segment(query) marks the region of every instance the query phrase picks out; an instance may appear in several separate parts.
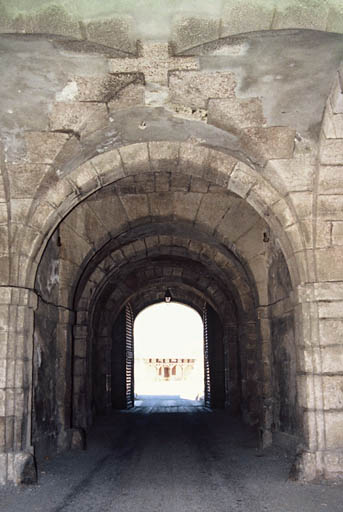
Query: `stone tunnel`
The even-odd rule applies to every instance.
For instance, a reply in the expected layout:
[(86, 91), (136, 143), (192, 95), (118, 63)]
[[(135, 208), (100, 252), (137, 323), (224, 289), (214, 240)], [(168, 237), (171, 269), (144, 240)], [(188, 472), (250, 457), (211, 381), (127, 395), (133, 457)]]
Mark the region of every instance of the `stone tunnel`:
[(218, 33), (208, 21), (188, 21), (189, 41), (178, 24), (169, 41), (137, 39), (122, 21), (108, 40), (89, 23), (81, 37), (71, 18), (64, 18), (64, 32), (58, 24), (41, 29), (44, 18), (15, 17), (9, 8), (3, 21), (0, 39), (3, 76), (0, 107), (2, 117), (0, 157), (1, 314), (0, 437), (1, 483), (31, 481), (35, 476), (35, 462), (82, 444), (96, 418), (114, 406), (123, 409), (133, 404), (133, 376), (126, 345), (135, 318), (145, 307), (162, 301), (167, 288), (176, 301), (193, 307), (206, 320), (208, 344), (207, 406), (228, 409), (258, 430), (262, 448), (277, 444), (298, 453), (295, 470), (299, 479), (311, 480), (319, 476), (332, 480), (343, 475), (342, 348), (339, 338), (342, 331), (342, 233), (343, 73), (341, 65), (343, 38), (337, 27), (326, 31), (318, 25), (297, 26), (291, 16), (290, 24), (273, 26), (253, 26)]

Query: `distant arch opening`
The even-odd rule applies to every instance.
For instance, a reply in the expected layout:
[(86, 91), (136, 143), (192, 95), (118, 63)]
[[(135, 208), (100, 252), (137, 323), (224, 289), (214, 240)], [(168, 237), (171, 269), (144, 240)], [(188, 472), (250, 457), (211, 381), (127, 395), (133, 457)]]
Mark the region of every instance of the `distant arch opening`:
[(204, 330), (203, 321), (197, 311), (190, 307), (180, 303), (173, 302), (156, 304), (146, 308), (137, 315), (134, 324), (134, 387), (136, 404), (145, 401), (157, 401), (163, 397), (178, 402), (188, 401), (194, 405), (197, 403), (204, 404)]

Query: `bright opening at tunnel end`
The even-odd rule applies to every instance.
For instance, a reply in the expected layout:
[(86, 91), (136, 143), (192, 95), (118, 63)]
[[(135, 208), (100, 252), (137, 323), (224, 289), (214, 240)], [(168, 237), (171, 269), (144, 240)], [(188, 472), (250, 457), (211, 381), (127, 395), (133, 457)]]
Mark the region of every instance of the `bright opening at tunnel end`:
[(166, 396), (195, 401), (203, 404), (204, 392), (204, 353), (203, 322), (200, 315), (193, 309), (178, 302), (156, 304), (145, 309), (136, 317), (134, 329), (135, 398)]

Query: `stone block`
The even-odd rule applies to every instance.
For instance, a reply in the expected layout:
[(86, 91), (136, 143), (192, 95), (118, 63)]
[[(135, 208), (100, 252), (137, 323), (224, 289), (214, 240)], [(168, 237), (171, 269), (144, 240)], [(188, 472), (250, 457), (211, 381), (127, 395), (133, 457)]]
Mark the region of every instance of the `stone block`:
[(275, 12), (271, 28), (275, 30), (280, 29), (288, 29), (301, 28), (325, 31), (326, 29), (327, 20), (329, 11), (328, 4), (319, 0), (313, 0), (311, 3), (307, 2), (296, 2), (285, 9), (277, 3)]
[(340, 372), (343, 366), (343, 345), (337, 345), (333, 346), (323, 346), (321, 351), (322, 355), (322, 363), (321, 367), (323, 373), (327, 373), (336, 374)]
[(338, 344), (343, 337), (343, 320), (339, 319), (335, 319), (321, 318), (319, 322), (319, 332), (320, 344), (324, 346), (327, 345), (334, 345)]
[(94, 191), (100, 187), (100, 181), (95, 168), (88, 161), (82, 165), (69, 174), (68, 179), (73, 183), (75, 187), (81, 195), (85, 195), (92, 191)]
[(57, 207), (61, 206), (62, 203), (66, 201), (67, 197), (71, 203), (76, 197), (76, 193), (74, 189), (73, 189), (68, 181), (62, 178), (61, 180), (54, 184), (48, 189), (44, 195), (44, 199), (48, 202)]
[(245, 147), (247, 152), (255, 158), (260, 159), (263, 161), (273, 159), (292, 159), (294, 151), (295, 132), (296, 131), (288, 127), (252, 127), (244, 129), (242, 135), (242, 143)]
[(308, 409), (315, 409), (315, 387), (320, 386), (320, 377), (316, 376), (308, 375), (297, 376), (297, 388), (298, 400), (299, 406)]
[(125, 52), (130, 52), (134, 53), (136, 50), (136, 42), (133, 36), (133, 18), (130, 16), (119, 16), (117, 17), (107, 18), (90, 21), (85, 23), (85, 28), (88, 40), (100, 44), (104, 46), (121, 50)]
[(220, 151), (209, 150), (209, 160), (208, 165), (209, 171), (213, 171), (214, 175), (212, 179), (214, 178), (215, 183), (226, 188), (228, 184), (229, 178), (235, 166), (238, 162), (235, 158), (228, 154), (219, 152)]
[(343, 139), (324, 139), (320, 147), (320, 162), (324, 165), (343, 165)]
[(257, 0), (236, 0), (233, 2), (226, 2), (223, 7), (222, 14), (220, 37), (225, 37), (231, 35), (270, 29), (274, 12), (274, 5), (269, 6), (265, 2)]
[(111, 195), (104, 196), (100, 196), (98, 200), (92, 201), (90, 204), (92, 209), (97, 215), (101, 220), (102, 223), (105, 227), (108, 233), (114, 234), (119, 232), (127, 227), (128, 219), (125, 210), (120, 200), (116, 195), (112, 193)]
[(85, 102), (100, 102), (107, 103), (109, 107), (112, 101), (119, 100), (122, 96), (124, 103), (126, 95), (134, 97), (136, 89), (140, 92), (143, 88), (142, 85), (144, 82), (142, 73), (119, 73), (117, 74), (107, 74), (101, 77), (93, 76), (91, 78), (78, 76), (70, 79), (62, 92), (58, 95), (58, 99), (62, 102), (65, 97), (65, 101), (69, 100)]
[(192, 107), (207, 108), (208, 98), (229, 98), (234, 97), (236, 82), (234, 74), (229, 72), (204, 72), (200, 73), (195, 71), (175, 71), (170, 73), (169, 78), (170, 102), (176, 104)]
[(235, 167), (230, 176), (229, 180), (228, 189), (236, 194), (240, 197), (245, 198), (249, 192), (256, 183), (257, 182), (257, 178), (254, 171), (249, 167), (240, 161)]
[(166, 192), (170, 190), (171, 184), (171, 178), (169, 174), (162, 173), (158, 173), (160, 174), (155, 175), (155, 188), (156, 192)]
[(301, 220), (310, 218), (312, 217), (313, 197), (312, 192), (291, 192), (289, 196), (294, 206), (296, 213), (297, 218)]
[(343, 376), (323, 376), (322, 381), (324, 401), (324, 408), (327, 410), (339, 409), (343, 410)]
[(115, 98), (108, 102), (108, 108), (110, 113), (115, 112), (120, 109), (141, 106), (145, 104), (145, 89), (143, 85), (130, 84), (116, 94)]
[(316, 300), (320, 301), (328, 301), (332, 300), (336, 301), (339, 300), (343, 300), (343, 282), (337, 282), (335, 283), (314, 283), (314, 295)]
[(63, 6), (57, 5), (51, 5), (39, 11), (33, 16), (28, 15), (15, 18), (14, 23), (18, 32), (20, 24), (22, 24), (21, 32), (31, 33), (60, 35), (74, 39), (82, 39), (82, 35), (80, 29), (79, 20), (69, 15), (68, 11)]
[(326, 411), (325, 414), (325, 422), (326, 440), (327, 448), (330, 449), (343, 448), (343, 431), (342, 427), (343, 421), (343, 413), (341, 410), (340, 412)]
[(26, 153), (23, 159), (28, 163), (35, 164), (51, 164), (70, 136), (67, 134), (62, 133), (40, 132), (26, 132), (24, 136), (26, 147)]
[(319, 173), (318, 194), (332, 194), (334, 195), (339, 194), (343, 194), (343, 167), (335, 166), (320, 166)]
[(122, 203), (126, 211), (127, 216), (130, 222), (147, 217), (150, 215), (148, 199), (147, 195), (143, 194), (134, 194), (136, 195), (127, 194), (121, 198)]
[(209, 149), (204, 147), (191, 144), (187, 143), (180, 143), (179, 162), (179, 171), (194, 176), (203, 177), (205, 169), (207, 168), (209, 161)]
[(342, 314), (343, 306), (343, 301), (334, 301), (332, 302), (319, 302), (318, 305), (318, 310), (319, 318), (340, 318)]
[(324, 220), (326, 219), (331, 221), (336, 220), (343, 220), (343, 195), (318, 195), (318, 208), (317, 213), (318, 217)]
[(338, 4), (334, 6), (330, 6), (327, 22), (327, 27), (326, 29), (328, 32), (343, 33), (343, 5), (339, 6)]
[(138, 143), (130, 145), (121, 147), (119, 151), (121, 156), (124, 169), (125, 176), (146, 172), (151, 172), (148, 148), (147, 144), (143, 143)]
[(177, 167), (179, 158), (179, 150), (180, 144), (172, 142), (149, 142), (149, 149), (151, 164), (151, 168), (155, 171), (173, 171)]
[(185, 220), (194, 221), (195, 216), (200, 204), (201, 199), (203, 195), (199, 193), (189, 192), (190, 193), (178, 192), (174, 192), (175, 203), (175, 207), (174, 209), (176, 218)]
[(4, 225), (0, 226), (0, 251), (4, 254), (8, 254), (9, 252), (9, 239), (8, 241), (9, 234), (7, 225)]
[(332, 245), (335, 246), (343, 246), (343, 221), (340, 221), (336, 222), (332, 222)]
[(180, 52), (183, 50), (188, 49), (207, 42), (217, 40), (219, 37), (219, 20), (217, 19), (201, 17), (196, 15), (189, 17), (177, 15), (173, 18), (172, 25), (171, 40), (176, 52)]
[[(282, 193), (286, 193), (289, 191), (301, 191), (312, 190), (313, 186), (314, 167), (304, 158), (300, 159), (285, 159), (269, 160), (263, 173)], [(279, 180), (275, 180), (275, 175), (276, 173)], [(277, 185), (281, 179), (281, 187)]]
[(71, 262), (77, 264), (81, 264), (86, 256), (92, 251), (92, 247), (89, 242), (84, 239), (80, 236), (73, 230), (65, 224), (62, 224), (60, 230), (61, 245), (60, 258)]
[(173, 196), (169, 193), (161, 192), (153, 193), (148, 195), (150, 207), (150, 212), (152, 216), (169, 217), (173, 216), (174, 209), (174, 205)]
[(7, 196), (4, 184), (3, 176), (0, 168), (0, 201), (2, 202), (6, 202), (7, 198)]
[(29, 222), (30, 225), (37, 230), (41, 230), (43, 226), (49, 222), (49, 218), (53, 224), (56, 212), (56, 208), (53, 206), (44, 202), (35, 205), (34, 209), (30, 215)]
[(317, 265), (318, 281), (338, 281), (342, 280), (343, 274), (343, 247), (337, 247), (339, 248), (318, 249), (316, 253)]
[(176, 191), (182, 191), (187, 192), (190, 188), (191, 181), (191, 177), (187, 175), (173, 173), (171, 176), (171, 190)]
[(227, 195), (224, 193), (217, 193), (215, 194), (205, 194), (203, 197), (198, 210), (194, 212), (195, 216), (195, 222), (204, 225), (212, 232), (214, 231), (228, 210), (228, 206)]
[(53, 106), (49, 116), (50, 130), (63, 130), (69, 132), (74, 132), (78, 134), (82, 133), (84, 135), (95, 131), (107, 123), (108, 119), (108, 114), (105, 104), (86, 102), (75, 103), (61, 102), (56, 102)]
[[(248, 232), (242, 234), (242, 236), (235, 242), (238, 250), (248, 262), (252, 258), (256, 258), (257, 255), (261, 255), (265, 254), (266, 250), (266, 245), (263, 240), (263, 234), (266, 230), (266, 225), (263, 219), (258, 218), (255, 224), (251, 228)], [(262, 283), (267, 276), (263, 275), (263, 279), (260, 279)], [(255, 277), (258, 281), (259, 280), (256, 275)], [(264, 274), (264, 268), (262, 273)]]
[(230, 201), (230, 207), (226, 214), (224, 215), (216, 229), (217, 234), (233, 243), (241, 234), (250, 229), (257, 221), (258, 217), (252, 208), (242, 208), (242, 203), (240, 199), (232, 197)]
[(340, 113), (334, 114), (331, 107), (331, 102), (329, 101), (325, 112), (323, 121), (322, 125), (322, 129), (326, 139), (343, 139), (343, 114)]
[(343, 112), (343, 87), (342, 72), (343, 71), (339, 70), (336, 76), (336, 80), (335, 80), (333, 88), (329, 97), (330, 104), (331, 106), (331, 110), (333, 114), (342, 114)]
[(224, 130), (230, 131), (238, 134), (241, 129), (253, 127), (260, 127), (266, 124), (266, 120), (263, 114), (263, 106), (260, 98), (254, 98), (240, 99), (234, 97), (223, 99), (210, 99), (208, 103), (208, 123)]
[(10, 183), (10, 194), (12, 199), (16, 199), (29, 198), (34, 196), (40, 183), (49, 170), (50, 166), (43, 164), (8, 164), (7, 167)]
[[(108, 232), (100, 220), (100, 218), (86, 202), (79, 204), (76, 209), (72, 210), (65, 220), (66, 224), (80, 236), (88, 241), (89, 245), (95, 244), (95, 246), (107, 238)], [(63, 243), (62, 237), (61, 242)]]

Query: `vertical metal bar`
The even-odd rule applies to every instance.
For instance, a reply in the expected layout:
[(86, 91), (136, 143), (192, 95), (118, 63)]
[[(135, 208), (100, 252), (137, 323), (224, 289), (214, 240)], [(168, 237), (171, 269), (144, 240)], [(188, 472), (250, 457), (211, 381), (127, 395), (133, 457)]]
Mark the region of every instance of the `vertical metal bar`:
[(129, 302), (126, 306), (126, 312), (125, 310), (126, 318), (126, 378), (126, 404), (127, 408), (132, 408), (134, 405), (134, 354), (133, 331), (133, 314), (131, 306)]
[(203, 316), (204, 338), (204, 366), (205, 388), (205, 407), (211, 407), (211, 395), (210, 374), (209, 351), (208, 328), (208, 322), (207, 305), (205, 301), (203, 308)]

